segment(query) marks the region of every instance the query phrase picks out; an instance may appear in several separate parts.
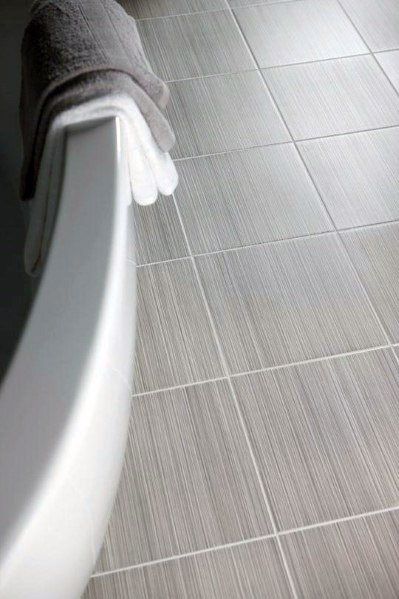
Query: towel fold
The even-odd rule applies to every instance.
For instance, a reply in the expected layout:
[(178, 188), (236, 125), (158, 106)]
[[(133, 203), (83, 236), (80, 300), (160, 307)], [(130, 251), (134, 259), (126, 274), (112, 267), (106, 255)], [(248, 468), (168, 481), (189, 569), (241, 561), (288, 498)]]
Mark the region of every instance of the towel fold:
[(118, 117), (121, 122), (121, 132), (125, 136), (127, 152), (125, 156), (127, 167), (126, 171), (130, 177), (132, 196), (139, 204), (145, 205), (155, 201), (159, 193), (170, 195), (175, 190), (178, 180), (176, 169), (168, 153), (162, 152), (154, 140), (147, 123), (137, 106), (131, 97), (114, 91), (113, 93), (82, 103), (60, 113), (52, 120), (47, 134), (38, 176), (35, 196), (30, 205), (29, 222), (25, 246), (24, 260), (26, 272), (32, 276), (37, 276), (41, 273), (49, 247), (57, 211), (63, 172), (64, 154), (64, 137), (67, 127), (80, 124), (88, 125), (92, 122), (100, 119)]
[(61, 113), (77, 105), (115, 93), (129, 97), (135, 102), (148, 125), (154, 139), (162, 152), (168, 152), (174, 144), (174, 134), (162, 112), (168, 102), (169, 94), (167, 86), (152, 71), (145, 57), (135, 22), (115, 0), (36, 0), (31, 9), (30, 20), (25, 32), (22, 47), (22, 76), (20, 110), (20, 118), (24, 149), (24, 155), (21, 178), (21, 198), (26, 200), (34, 197), (46, 136), (51, 123)]

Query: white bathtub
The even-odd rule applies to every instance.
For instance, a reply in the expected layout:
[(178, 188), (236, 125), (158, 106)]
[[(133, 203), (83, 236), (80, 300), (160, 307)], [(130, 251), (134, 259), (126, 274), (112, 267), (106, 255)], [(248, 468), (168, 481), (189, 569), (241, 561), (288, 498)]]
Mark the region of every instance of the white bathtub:
[(132, 209), (125, 161), (124, 142), (118, 119), (109, 119), (67, 131), (65, 148), (65, 169), (57, 219), (47, 263), (23, 333), (0, 390), (0, 599), (74, 599), (81, 595), (99, 552), (116, 491), (122, 463), (128, 423), (134, 349), (135, 307), (135, 267), (132, 260), (133, 234)]

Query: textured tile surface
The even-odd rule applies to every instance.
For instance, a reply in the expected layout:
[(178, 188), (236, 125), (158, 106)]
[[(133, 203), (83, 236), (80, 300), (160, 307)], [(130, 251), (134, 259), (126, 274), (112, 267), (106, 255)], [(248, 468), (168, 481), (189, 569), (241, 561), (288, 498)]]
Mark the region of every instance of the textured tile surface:
[(366, 47), (338, 3), (334, 0), (303, 0), (303, 1), (254, 6), (249, 8), (237, 9), (235, 13), (250, 46), (260, 67), (266, 67), (339, 57), (368, 52)]
[(126, 463), (118, 495), (99, 566), (103, 570), (122, 567), (269, 533), (271, 529), (260, 486), (228, 383), (221, 381), (151, 395), (133, 399)]
[(238, 7), (255, 5), (264, 4), (271, 4), (283, 2), (300, 1), (302, 0), (227, 0), (228, 4), (233, 8)]
[(395, 342), (399, 341), (399, 230), (399, 224), (392, 224), (379, 227), (349, 232), (342, 235), (344, 242), (372, 300), (390, 335)]
[(84, 599), (236, 599), (290, 599), (289, 586), (276, 544), (272, 539), (215, 551), (158, 564), (152, 566), (105, 576), (92, 579), (85, 594)]
[(333, 599), (341, 598), (362, 599), (394, 599), (398, 598), (399, 580), (399, 517), (397, 512), (337, 524), (284, 537), (282, 542), (299, 596), (304, 598)]
[(335, 236), (325, 236), (255, 247), (196, 258), (214, 319), (230, 369), (234, 373), (336, 354), (386, 343), (385, 338), (375, 319), (364, 294)]
[(376, 57), (379, 62), (391, 81), (399, 92), (399, 50), (396, 51), (386, 52), (377, 54)]
[(331, 226), (317, 193), (293, 145), (280, 145), (194, 159), (178, 162), (180, 182), (176, 197), (192, 251), (198, 253), (242, 246), (329, 230)]
[(399, 3), (395, 0), (341, 0), (342, 4), (345, 8), (367, 43), (373, 51), (385, 50), (399, 48)]
[(299, 148), (307, 164), (331, 216), (338, 228), (351, 227), (399, 219), (399, 128), (381, 130), (300, 143)]
[(134, 215), (136, 236), (135, 240), (136, 256), (137, 264), (167, 260), (187, 256), (188, 252), (176, 208), (172, 197), (160, 197), (157, 202), (149, 206), (142, 207), (134, 203)]
[(170, 85), (171, 99), (167, 112), (175, 132), (177, 141), (172, 154), (176, 157), (192, 156), (260, 145), (289, 141), (289, 136), (275, 108), (259, 73), (255, 72), (240, 73), (242, 74), (217, 76), (174, 83)]
[(198, 284), (190, 259), (139, 268), (137, 274), (137, 291), (138, 295), (135, 388), (136, 393), (154, 390), (218, 377), (223, 373), (214, 339)]
[(399, 423), (399, 365), (390, 350), (381, 350), (234, 378), (233, 382), (255, 452), (255, 457), (269, 497), (278, 528), (284, 530), (358, 514), (399, 504), (399, 480), (397, 476), (399, 453), (397, 434)]
[(208, 13), (188, 15), (161, 19), (145, 20), (139, 22), (139, 30), (145, 52), (154, 71), (162, 78), (166, 80), (174, 80), (218, 73), (237, 72), (254, 68), (254, 64), (233, 17), (229, 11), (221, 11)]
[(279, 68), (263, 71), (294, 138), (301, 139), (330, 135), (399, 124), (399, 97), (371, 56), (362, 56)]
[(225, 8), (226, 5), (224, 0), (136, 0), (117, 0), (131, 16), (138, 19), (143, 18), (156, 17), (198, 12)]

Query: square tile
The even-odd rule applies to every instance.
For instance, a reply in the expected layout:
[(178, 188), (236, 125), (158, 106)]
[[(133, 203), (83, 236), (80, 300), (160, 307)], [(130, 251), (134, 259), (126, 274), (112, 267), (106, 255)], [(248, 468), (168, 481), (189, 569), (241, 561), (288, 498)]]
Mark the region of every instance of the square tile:
[(341, 3), (346, 10), (368, 45), (370, 46), (372, 51), (386, 50), (399, 48), (399, 3), (395, 0), (341, 0)]
[(321, 195), (337, 228), (347, 228), (399, 219), (399, 128), (393, 128), (299, 143), (300, 151), (306, 162)]
[(395, 51), (385, 52), (380, 53), (375, 56), (394, 86), (399, 92), (399, 50)]
[(139, 268), (137, 272), (137, 329), (135, 383), (135, 392), (140, 393), (218, 377), (224, 375), (213, 334), (199, 286), (190, 260), (180, 260), (175, 262), (168, 262)]
[(399, 500), (399, 480), (397, 476), (399, 449), (397, 434), (399, 423), (399, 365), (390, 350), (380, 350), (232, 378), (254, 452), (256, 461), (269, 498), (278, 529), (287, 530), (397, 505)]
[(187, 248), (176, 207), (174, 202), (173, 197), (160, 197), (155, 203), (149, 206), (140, 206), (134, 202), (135, 238), (135, 242), (136, 258), (137, 264), (142, 264), (167, 260), (188, 256), (189, 252)]
[(369, 52), (355, 29), (339, 5), (335, 0), (302, 0), (304, 1), (255, 6), (235, 10), (238, 21), (260, 67), (267, 67), (325, 59)]
[(394, 125), (399, 124), (399, 98), (373, 58), (369, 56), (362, 56), (314, 63), (275, 68), (264, 72), (272, 92), (295, 139), (318, 137)]
[(357, 599), (397, 599), (399, 584), (399, 519), (398, 512), (392, 512), (306, 531), (283, 537), (282, 543), (299, 596), (326, 599), (348, 598)]
[(173, 157), (185, 157), (289, 141), (290, 137), (273, 103), (259, 72), (247, 72), (237, 74), (214, 76), (202, 79), (187, 80), (170, 84), (171, 100), (167, 109), (167, 115), (176, 134), (176, 145), (172, 152)]
[(100, 571), (128, 566), (258, 536), (272, 531), (260, 485), (228, 382), (220, 381), (201, 385), (197, 385), (133, 399), (125, 466), (117, 499), (99, 565)]
[(154, 71), (162, 78), (166, 80), (174, 80), (220, 73), (237, 72), (256, 68), (253, 61), (232, 15), (228, 10), (210, 13), (196, 14), (159, 19), (151, 19), (140, 21), (138, 25), (141, 38), (146, 55)]
[(220, 340), (231, 372), (236, 373), (342, 353), (384, 344), (386, 340), (351, 266), (335, 235), (328, 234), (322, 236), (230, 251), (196, 258)]
[(176, 192), (176, 197), (192, 251), (196, 254), (243, 246), (330, 230), (331, 225), (318, 195), (294, 146), (286, 144), (180, 161), (177, 164), (179, 172), (180, 184)]
[(239, 7), (256, 5), (265, 4), (271, 4), (285, 2), (298, 1), (302, 1), (300, 0), (227, 0), (228, 3), (232, 8)]
[(262, 598), (275, 599), (291, 599), (289, 584), (276, 542), (271, 539), (181, 558), (145, 567), (92, 578), (83, 599), (168, 599), (258, 599)]
[(342, 238), (357, 269), (362, 279), (366, 289), (376, 309), (393, 341), (399, 342), (399, 288), (398, 284), (399, 278), (399, 223), (378, 227), (342, 233)]
[(222, 9), (226, 7), (225, 0), (137, 0), (117, 0), (131, 16), (137, 19), (175, 15), (212, 10)]

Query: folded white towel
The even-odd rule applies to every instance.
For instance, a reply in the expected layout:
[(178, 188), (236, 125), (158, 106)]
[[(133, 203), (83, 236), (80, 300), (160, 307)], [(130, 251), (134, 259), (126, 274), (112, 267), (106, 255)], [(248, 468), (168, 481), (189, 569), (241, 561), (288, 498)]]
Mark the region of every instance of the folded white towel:
[(25, 247), (25, 269), (32, 277), (40, 274), (48, 248), (57, 210), (62, 172), (63, 150), (63, 138), (66, 127), (103, 118), (116, 116), (121, 119), (123, 132), (127, 135), (129, 152), (127, 157), (131, 184), (132, 196), (138, 204), (147, 205), (156, 201), (158, 194), (171, 195), (177, 186), (178, 176), (173, 162), (169, 154), (161, 151), (153, 138), (148, 125), (137, 106), (130, 96), (122, 94), (112, 94), (76, 106), (58, 115), (52, 122), (47, 134), (38, 177), (35, 196), (31, 202), (30, 217)]

